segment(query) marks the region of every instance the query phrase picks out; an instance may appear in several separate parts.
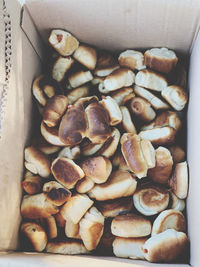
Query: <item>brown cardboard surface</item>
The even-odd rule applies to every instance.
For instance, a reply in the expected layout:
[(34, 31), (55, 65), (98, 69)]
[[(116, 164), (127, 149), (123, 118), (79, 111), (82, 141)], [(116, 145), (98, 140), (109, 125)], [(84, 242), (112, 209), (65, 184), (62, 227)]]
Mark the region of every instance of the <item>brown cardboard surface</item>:
[[(195, 267), (199, 267), (200, 257), (198, 250), (198, 243), (200, 236), (200, 213), (199, 204), (200, 200), (198, 174), (200, 152), (199, 133), (200, 124), (198, 124), (199, 110), (199, 98), (200, 76), (197, 72), (200, 68), (200, 37), (196, 38), (200, 18), (199, 13), (199, 5), (198, 1), (182, 0), (180, 6), (180, 0), (127, 0), (123, 1), (115, 0), (103, 1), (97, 0), (72, 1), (56, 0), (27, 0), (27, 7), (36, 26), (44, 39), (50, 27), (59, 27), (68, 29), (83, 41), (102, 47), (113, 49), (159, 46), (165, 45), (183, 52), (188, 52), (195, 39), (196, 41), (192, 53), (190, 64), (190, 77), (189, 81), (190, 95), (188, 118), (188, 156), (190, 172), (190, 186), (187, 211), (188, 217), (189, 234), (191, 241), (191, 264)], [(3, 126), (3, 137), (0, 141), (0, 212), (1, 216), (0, 225), (0, 250), (13, 250), (17, 248), (18, 229), (20, 221), (21, 181), (23, 170), (23, 150), (30, 136), (32, 104), (31, 91), (31, 82), (40, 71), (40, 59), (36, 53), (40, 54), (38, 43), (38, 35), (27, 12), (25, 13), (27, 17), (22, 21), (23, 33), (20, 28), (20, 7), (15, 0), (7, 0), (7, 5), (12, 17), (12, 41), (13, 47), (12, 70), (5, 115), (6, 121)], [(105, 267), (114, 265), (122, 267), (130, 264), (134, 267), (156, 265), (141, 261), (135, 261), (116, 258), (84, 256), (70, 256), (43, 254), (13, 253), (9, 254), (0, 254), (0, 266), (66, 266), (76, 266), (81, 265), (89, 267), (106, 265)], [(155, 264), (159, 267), (164, 266), (185, 267), (189, 265)]]
[(180, 0), (113, 0), (89, 0), (85, 1), (75, 0), (27, 0), (26, 3), (28, 9), (37, 28), (46, 42), (48, 31), (52, 28), (65, 28), (72, 32), (79, 40), (85, 42), (104, 48), (115, 50), (129, 48), (141, 48), (159, 46), (166, 46), (187, 53), (196, 34), (196, 30), (200, 22), (200, 1), (185, 0), (180, 2)]
[[(5, 40), (4, 29), (5, 27), (3, 19), (3, 3), (1, 0), (0, 5), (0, 59), (1, 57), (0, 64), (0, 87), (5, 81)], [(1, 92), (1, 87), (0, 89), (0, 94)]]
[[(20, 17), (21, 7), (17, 1), (8, 0), (6, 2), (6, 6), (11, 18), (12, 42), (12, 51), (11, 62), (12, 66), (5, 105), (5, 111), (2, 129), (2, 137), (0, 140), (0, 194), (1, 198), (0, 205), (0, 250), (14, 250), (17, 248), (18, 240), (18, 230), (21, 218), (20, 213), (20, 208), (22, 193), (21, 183), (23, 171), (23, 161), (24, 147), (30, 134), (31, 121), (30, 116), (32, 107), (31, 86), (33, 75), (40, 71), (40, 67), (38, 59), (32, 48), (23, 35), (20, 28)], [(22, 64), (26, 67), (22, 69)]]
[(33, 100), (31, 88), (33, 80), (36, 77), (41, 73), (41, 63), (40, 59), (24, 34), (23, 32), (22, 35), (22, 51), (26, 51), (26, 53), (22, 53), (22, 66), (28, 66), (28, 68), (26, 68), (26, 67), (22, 69), (23, 83), (24, 92), (23, 90), (24, 97), (23, 95), (24, 107), (24, 126), (23, 124), (24, 139), (23, 141), (27, 146), (30, 139), (30, 133), (31, 135), (30, 129), (32, 129), (34, 116), (33, 115)]
[(104, 266), (105, 267), (113, 267), (111, 266), (120, 267), (147, 267), (145, 266), (154, 267), (183, 267), (190, 267), (186, 264), (160, 264), (150, 263), (143, 261), (139, 260), (137, 261), (113, 257), (107, 257), (85, 256), (76, 256), (58, 255), (39, 253), (41, 254), (33, 253), (10, 253), (8, 254), (0, 255), (0, 266), (5, 267), (7, 266), (12, 267), (12, 266), (17, 267), (61, 267), (65, 266), (70, 267), (100, 267)]
[(193, 50), (191, 54), (190, 62), (189, 83), (190, 96), (189, 100), (188, 113), (188, 130), (187, 128), (188, 136), (188, 144), (187, 144), (190, 181), (189, 192), (187, 202), (188, 229), (189, 237), (191, 241), (191, 262), (192, 266), (199, 266), (200, 264), (199, 242), (200, 238), (200, 210), (199, 206), (200, 200), (200, 195), (199, 190), (200, 186), (199, 171), (200, 147), (200, 140), (199, 136), (200, 130), (199, 116), (200, 112), (200, 107), (199, 103), (200, 95), (200, 77), (199, 73), (200, 67), (200, 32), (194, 46)]
[(13, 37), (12, 42), (12, 52), (14, 56), (12, 58), (12, 66), (10, 78), (7, 92), (7, 96), (4, 119), (2, 129), (2, 137), (0, 140), (0, 197), (1, 195), (0, 208), (1, 219), (0, 222), (0, 250), (11, 249), (15, 249), (17, 245), (18, 229), (19, 228), (20, 216), (19, 209), (20, 211), (21, 193), (22, 191), (20, 182), (23, 160), (23, 124), (24, 120), (23, 103), (23, 93), (21, 84), (22, 82), (20, 69), (16, 68), (17, 64), (21, 65), (21, 38), (16, 38), (15, 32), (19, 31), (19, 26), (20, 16), (19, 18), (20, 7), (17, 2), (14, 1), (11, 8), (9, 0), (7, 2), (7, 7), (8, 13), (14, 17), (16, 22), (12, 24), (11, 33)]
[(22, 12), (21, 22), (21, 26), (25, 34), (36, 52), (36, 53), (40, 56), (41, 60), (44, 52), (44, 45), (38, 33), (34, 24), (33, 23), (29, 13), (26, 7), (27, 6), (24, 6)]

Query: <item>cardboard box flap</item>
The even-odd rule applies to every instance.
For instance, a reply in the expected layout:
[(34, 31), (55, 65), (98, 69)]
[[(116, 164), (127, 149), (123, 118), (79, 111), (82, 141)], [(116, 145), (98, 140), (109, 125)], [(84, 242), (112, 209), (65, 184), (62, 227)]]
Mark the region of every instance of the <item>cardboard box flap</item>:
[[(70, 267), (75, 267), (79, 266), (88, 267), (103, 267), (101, 266), (110, 267), (114, 266), (117, 267), (155, 267), (155, 263), (151, 263), (139, 260), (135, 261), (127, 259), (108, 257), (86, 256), (83, 255), (81, 256), (58, 255), (38, 253), (10, 253), (8, 254), (0, 255), (0, 266), (31, 267), (61, 267), (65, 266)], [(189, 267), (190, 265), (185, 264), (179, 265), (181, 264), (156, 264), (157, 267)]]
[(200, 265), (199, 241), (200, 239), (200, 210), (199, 205), (200, 201), (199, 186), (200, 182), (199, 175), (200, 143), (199, 132), (200, 134), (200, 125), (199, 121), (200, 107), (199, 103), (200, 95), (200, 77), (199, 73), (200, 65), (200, 33), (199, 33), (194, 46), (190, 59), (189, 84), (189, 93), (190, 95), (188, 109), (188, 120), (187, 133), (188, 137), (187, 148), (187, 153), (189, 168), (189, 175), (190, 173), (189, 182), (189, 190), (187, 202), (188, 231), (188, 234), (191, 242), (190, 247), (191, 254), (190, 261), (191, 265), (197, 267)]
[[(22, 189), (21, 182), (23, 174), (24, 162), (23, 156), (24, 154), (24, 147), (29, 137), (32, 124), (31, 118), (32, 104), (32, 99), (31, 86), (34, 75), (37, 75), (40, 70), (40, 61), (30, 44), (23, 34), (20, 27), (20, 19), (21, 7), (18, 1), (8, 0), (5, 3), (6, 10), (9, 17), (10, 32), (9, 33), (11, 37), (10, 58), (10, 69), (6, 88), (4, 91), (4, 99), (3, 103), (1, 113), (3, 116), (1, 123), (0, 154), (0, 194), (1, 198), (0, 205), (0, 212), (1, 216), (0, 223), (0, 251), (13, 250), (17, 249), (18, 245), (18, 232), (21, 219), (20, 210), (22, 194)], [(0, 4), (4, 1), (0, 0)]]
[(1, 96), (1, 87), (5, 82), (5, 31), (4, 16), (3, 1), (0, 1), (0, 59), (1, 57), (0, 64), (0, 98)]
[(21, 17), (21, 25), (22, 29), (30, 42), (34, 49), (41, 59), (42, 59), (44, 52), (44, 45), (41, 38), (40, 37), (37, 30), (25, 5), (22, 10)]
[[(21, 176), (23, 157), (23, 124), (24, 120), (23, 105), (23, 92), (20, 79), (21, 69), (21, 41), (19, 29), (19, 19), (20, 5), (14, 0), (11, 7), (11, 1), (6, 1), (4, 6), (10, 27), (9, 33), (12, 40), (9, 55), (10, 63), (9, 74), (3, 97), (3, 103), (1, 113), (3, 120), (1, 120), (0, 156), (0, 194), (1, 198), (0, 205), (0, 212), (1, 216), (0, 225), (0, 250), (16, 249), (18, 241), (18, 230), (20, 222), (20, 212), (21, 195), (22, 191), (21, 186)], [(4, 1), (0, 1), (1, 4)]]
[(187, 0), (182, 1), (176, 0), (123, 0), (105, 0), (97, 1), (89, 0), (85, 1), (73, 0), (74, 1), (66, 0), (42, 0), (27, 0), (26, 5), (33, 20), (43, 39), (46, 40), (51, 28), (63, 28), (73, 33), (80, 41), (89, 43), (99, 47), (115, 50), (121, 50), (127, 48), (140, 48), (166, 46), (181, 52), (188, 52), (197, 33), (200, 21), (200, 2)]

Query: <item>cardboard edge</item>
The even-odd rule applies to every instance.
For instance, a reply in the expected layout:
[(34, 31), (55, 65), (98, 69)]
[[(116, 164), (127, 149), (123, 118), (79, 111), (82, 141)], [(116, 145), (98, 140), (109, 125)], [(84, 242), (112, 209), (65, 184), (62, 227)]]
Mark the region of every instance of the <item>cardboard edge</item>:
[(34, 24), (30, 14), (26, 5), (23, 5), (21, 12), (20, 25), (22, 30), (29, 41), (31, 45), (41, 60), (43, 60), (43, 56), (45, 48), (44, 44)]
[[(6, 253), (0, 254), (0, 266), (6, 266), (25, 267), (29, 266), (30, 267), (46, 267), (51, 266), (62, 267), (67, 265), (69, 267), (79, 266), (88, 267), (102, 267), (103, 264), (106, 267), (112, 267), (113, 265), (116, 267), (126, 267), (131, 265), (131, 267), (152, 267), (156, 265), (158, 267), (191, 267), (187, 264), (174, 264), (152, 263), (144, 261), (119, 258), (107, 257), (101, 257), (101, 258), (93, 256), (79, 255), (64, 255), (45, 253), (34, 253), (20, 252), (16, 253), (16, 252), (5, 254)], [(58, 259), (59, 256), (59, 261)]]
[[(24, 15), (25, 14), (24, 11), (26, 9), (26, 14), (27, 18), (25, 19), (30, 20), (30, 22), (34, 28), (36, 32), (35, 34), (38, 36), (39, 39), (39, 34), (38, 34), (34, 24), (32, 21), (30, 16), (26, 8), (25, 6), (25, 9), (23, 9), (21, 20), (21, 26), (24, 33), (35, 51), (40, 58), (42, 58), (41, 48), (38, 48), (38, 43), (35, 44), (35, 36), (34, 38), (31, 32), (33, 31), (29, 31), (25, 29), (27, 26), (27, 25), (24, 18), (25, 18)], [(133, 266), (139, 266), (137, 265), (130, 260), (130, 262), (132, 265)], [(14, 257), (12, 260), (13, 264), (14, 263), (16, 259)], [(181, 265), (181, 267), (189, 266), (191, 265), (187, 265), (183, 264), (185, 265)], [(31, 256), (29, 256), (29, 261), (31, 261)], [(64, 256), (66, 261), (66, 257), (70, 257), (68, 256)], [(163, 266), (171, 266), (173, 265), (165, 265)], [(21, 255), (21, 253), (18, 253), (18, 255)], [(49, 255), (53, 257), (55, 255)], [(78, 257), (74, 257), (76, 261), (76, 259)], [(0, 261), (0, 267), (1, 265), (1, 259)], [(16, 266), (20, 266), (22, 265), (18, 265)], [(19, 264), (21, 263), (19, 262), (18, 262)], [(174, 265), (172, 266), (177, 266), (175, 265)], [(41, 253), (40, 255), (42, 255)], [(3, 264), (2, 266), (4, 266)], [(88, 266), (90, 266), (89, 264)], [(157, 266), (159, 266), (158, 264)], [(40, 41), (41, 43), (41, 40)], [(50, 261), (49, 262), (50, 264)], [(25, 263), (26, 265), (26, 262)]]
[(200, 64), (200, 51), (199, 47), (200, 43), (200, 31), (199, 31), (191, 51), (190, 61), (189, 68), (188, 83), (190, 95), (188, 107), (187, 121), (188, 121), (187, 129), (188, 139), (187, 144), (189, 171), (189, 191), (187, 201), (188, 228), (188, 234), (190, 241), (190, 262), (191, 266), (195, 267), (199, 267), (200, 257), (199, 250), (198, 248), (199, 244), (200, 228), (199, 230), (200, 218), (199, 203), (200, 199), (199, 190), (199, 164), (198, 160), (200, 156), (200, 139), (199, 141), (200, 124), (198, 123), (199, 117), (199, 113), (200, 109), (199, 104), (200, 90), (199, 92), (200, 80), (199, 72)]
[[(200, 33), (200, 20), (196, 22), (197, 26), (196, 24), (196, 29), (197, 29), (194, 34), (193, 38), (191, 42), (190, 51), (189, 49), (189, 54), (192, 54), (192, 52), (194, 48), (196, 41)], [(200, 6), (198, 8), (199, 10), (199, 14), (200, 12)]]

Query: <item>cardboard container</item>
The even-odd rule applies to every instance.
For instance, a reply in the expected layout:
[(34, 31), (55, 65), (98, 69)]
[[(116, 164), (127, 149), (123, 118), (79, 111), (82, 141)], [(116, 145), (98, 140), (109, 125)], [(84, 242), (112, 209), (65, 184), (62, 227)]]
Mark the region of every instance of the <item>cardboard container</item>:
[[(200, 211), (199, 207), (200, 199), (199, 189), (200, 185), (199, 176), (200, 142), (200, 125), (199, 121), (200, 107), (199, 103), (200, 95), (200, 36), (199, 32), (200, 16), (200, 2), (188, 0), (88, 0), (42, 0), (27, 0), (25, 5), (22, 9), (17, 0), (0, 0), (0, 109), (1, 113), (0, 122), (0, 212), (0, 266), (71, 266), (77, 266), (98, 267), (104, 265), (105, 267), (114, 265), (122, 267), (130, 265), (134, 267), (155, 265), (146, 262), (107, 257), (79, 256), (70, 256), (30, 253), (17, 253), (18, 243), (18, 230), (20, 223), (20, 205), (22, 193), (21, 184), (23, 169), (23, 156), (24, 146), (28, 144), (32, 123), (32, 100), (31, 87), (32, 81), (41, 71), (44, 43), (51, 28), (64, 28), (71, 32), (81, 41), (103, 48), (118, 50), (129, 48), (145, 48), (166, 46), (182, 53), (189, 58), (189, 85), (190, 97), (188, 111), (187, 147), (190, 178), (189, 195), (187, 201), (188, 233), (191, 243), (191, 251), (190, 264), (195, 267), (200, 267), (200, 255), (198, 246), (200, 238)], [(185, 267), (190, 265), (184, 264), (158, 264), (155, 266), (164, 266)]]

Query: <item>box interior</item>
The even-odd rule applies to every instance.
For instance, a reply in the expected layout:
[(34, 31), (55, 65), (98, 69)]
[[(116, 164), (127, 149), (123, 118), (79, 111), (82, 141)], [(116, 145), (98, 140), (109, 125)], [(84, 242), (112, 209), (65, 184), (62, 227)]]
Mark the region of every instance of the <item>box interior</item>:
[(95, 1), (89, 0), (85, 1), (73, 0), (59, 0), (55, 1), (51, 0), (27, 0), (26, 4), (33, 21), (43, 40), (47, 43), (49, 31), (53, 28), (57, 28), (66, 29), (74, 34), (81, 42), (85, 42), (99, 47), (114, 50), (121, 50), (129, 48), (135, 48), (160, 47), (165, 46), (180, 52), (187, 53), (190, 49), (198, 31), (200, 21), (198, 11), (199, 5), (197, 1), (183, 0), (185, 1), (173, 0), (126, 0), (122, 1), (118, 0), (109, 0)]
[[(200, 77), (197, 72), (200, 67), (200, 37), (199, 30), (200, 18), (199, 14), (200, 8), (200, 2), (187, 0), (182, 1), (176, 0), (124, 0), (96, 1), (88, 0), (82, 1), (56, 0), (28, 0), (21, 13), (20, 6), (16, 1), (8, 0), (7, 7), (13, 20), (12, 27), (13, 49), (13, 68), (11, 78), (11, 84), (16, 85), (10, 89), (7, 98), (3, 128), (3, 135), (0, 141), (0, 172), (1, 184), (0, 191), (2, 198), (0, 209), (2, 216), (0, 224), (0, 251), (17, 250), (17, 232), (20, 222), (21, 183), (23, 171), (23, 148), (28, 143), (31, 131), (32, 103), (31, 85), (33, 80), (40, 72), (44, 46), (51, 28), (62, 28), (71, 32), (81, 41), (103, 48), (114, 50), (121, 50), (129, 48), (143, 48), (166, 46), (186, 55), (190, 55), (189, 76), (188, 85), (190, 93), (188, 109), (188, 137), (187, 146), (190, 177), (189, 195), (187, 200), (188, 232), (191, 243), (191, 258), (190, 264), (197, 267), (200, 260), (200, 255), (198, 251), (198, 240), (200, 236), (200, 211), (198, 207), (200, 200), (198, 176), (198, 160), (200, 156), (200, 142), (199, 137), (200, 127), (198, 120), (200, 109), (199, 101), (200, 97)], [(40, 254), (14, 253), (1, 255), (0, 263), (19, 262), (19, 266), (24, 266), (33, 259), (38, 265), (43, 262), (49, 265), (51, 261), (61, 266), (67, 261), (70, 265), (83, 264), (89, 266), (95, 264), (99, 265), (103, 263), (108, 267), (113, 263), (122, 266), (129, 263), (136, 267), (154, 265), (146, 262), (106, 257), (101, 258), (86, 256), (64, 256)], [(173, 266), (167, 264), (157, 265), (158, 266)], [(176, 266), (189, 266), (184, 264)], [(20, 12), (22, 17), (20, 21)], [(15, 223), (12, 222), (15, 217)]]
[[(34, 266), (43, 267), (62, 267), (66, 266), (71, 267), (81, 266), (86, 267), (102, 267), (102, 265), (106, 267), (110, 267), (114, 265), (116, 267), (155, 267), (155, 264), (139, 260), (132, 260), (113, 257), (101, 257), (85, 255), (70, 256), (62, 255), (58, 255), (43, 253), (19, 253), (13, 252), (15, 253), (4, 254), (0, 255), (0, 266), (7, 267), (7, 266), (22, 267), (36, 267)], [(188, 267), (191, 265), (181, 264), (156, 264), (156, 267)], [(11, 265), (6, 265), (9, 263)]]

